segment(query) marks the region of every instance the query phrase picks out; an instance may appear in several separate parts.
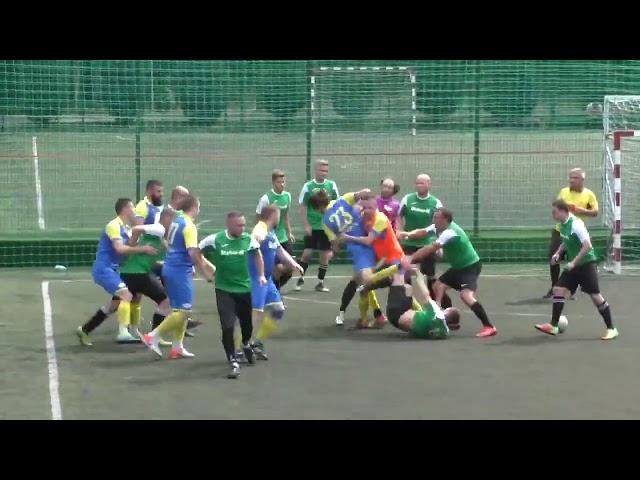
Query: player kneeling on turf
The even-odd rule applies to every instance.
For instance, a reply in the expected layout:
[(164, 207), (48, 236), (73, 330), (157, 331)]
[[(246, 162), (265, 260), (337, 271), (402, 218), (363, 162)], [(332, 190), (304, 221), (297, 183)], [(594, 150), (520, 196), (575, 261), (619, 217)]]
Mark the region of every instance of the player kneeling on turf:
[[(448, 308), (443, 311), (429, 296), (428, 288), (422, 275), (418, 274), (414, 282), (415, 286), (406, 285), (404, 273), (396, 273), (393, 278), (393, 282), (390, 288), (387, 305), (387, 316), (390, 323), (399, 329), (408, 332), (417, 338), (430, 339), (443, 339), (448, 337), (450, 330), (458, 330), (460, 326), (460, 311), (455, 308)], [(412, 296), (412, 288), (422, 306), (422, 310), (413, 310), (412, 305), (414, 300)]]

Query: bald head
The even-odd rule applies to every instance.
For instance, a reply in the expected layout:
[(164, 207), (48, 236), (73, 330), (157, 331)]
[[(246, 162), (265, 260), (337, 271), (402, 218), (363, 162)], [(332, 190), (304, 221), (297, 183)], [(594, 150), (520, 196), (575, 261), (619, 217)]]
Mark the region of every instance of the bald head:
[(586, 176), (586, 172), (581, 168), (572, 168), (569, 173), (569, 183), (570, 189), (575, 191), (579, 191), (579, 192), (583, 190)]
[(425, 174), (419, 174), (416, 179), (415, 185), (416, 187), (416, 193), (421, 197), (425, 197), (429, 192), (431, 184), (431, 179), (429, 175)]
[(181, 210), (181, 204), (185, 198), (189, 195), (189, 190), (182, 186), (178, 185), (172, 190), (171, 195), (170, 203), (173, 208), (177, 210)]

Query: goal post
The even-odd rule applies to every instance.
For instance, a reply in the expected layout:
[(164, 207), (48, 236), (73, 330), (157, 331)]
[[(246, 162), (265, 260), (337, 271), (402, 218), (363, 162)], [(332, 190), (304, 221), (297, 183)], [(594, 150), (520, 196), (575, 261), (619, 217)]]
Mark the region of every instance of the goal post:
[(603, 158), (603, 223), (610, 232), (610, 239), (607, 246), (605, 269), (619, 275), (639, 261), (637, 236), (640, 231), (640, 194), (637, 193), (640, 176), (640, 95), (620, 95), (618, 96), (605, 96), (602, 110), (604, 135)]

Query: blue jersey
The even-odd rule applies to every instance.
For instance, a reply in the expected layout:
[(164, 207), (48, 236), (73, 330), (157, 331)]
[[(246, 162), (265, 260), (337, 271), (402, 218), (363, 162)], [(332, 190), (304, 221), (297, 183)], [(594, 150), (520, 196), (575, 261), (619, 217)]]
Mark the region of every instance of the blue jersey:
[(193, 263), (188, 251), (191, 248), (198, 248), (197, 235), (197, 229), (191, 218), (186, 215), (176, 216), (171, 226), (167, 238), (169, 246), (164, 262), (164, 266), (173, 267), (185, 267), (189, 268), (193, 267)]
[(330, 241), (335, 236), (341, 233), (347, 233), (352, 236), (357, 237), (367, 235), (364, 226), (364, 221), (359, 211), (355, 207), (355, 197), (353, 193), (348, 193), (331, 203), (328, 208), (323, 217), (323, 222), (326, 228), (335, 235), (330, 236)]
[[(263, 257), (264, 265), (264, 274), (267, 279), (271, 276), (276, 263), (277, 255), (277, 251), (280, 245), (275, 230), (267, 231), (267, 226), (263, 222), (259, 222), (254, 228), (251, 236), (258, 241), (260, 251)], [(253, 254), (249, 256), (249, 270), (252, 278), (257, 278), (258, 274), (254, 256)], [(260, 237), (264, 240), (259, 241)]]
[(100, 237), (94, 265), (107, 266), (115, 269), (122, 261), (122, 256), (115, 251), (112, 241), (118, 239), (122, 240), (125, 245), (129, 239), (129, 233), (123, 221), (118, 216), (107, 224)]
[(145, 197), (135, 206), (135, 214), (137, 218), (142, 218), (146, 225), (157, 223), (159, 222), (159, 218), (163, 208), (162, 206), (156, 206), (147, 198), (149, 197)]

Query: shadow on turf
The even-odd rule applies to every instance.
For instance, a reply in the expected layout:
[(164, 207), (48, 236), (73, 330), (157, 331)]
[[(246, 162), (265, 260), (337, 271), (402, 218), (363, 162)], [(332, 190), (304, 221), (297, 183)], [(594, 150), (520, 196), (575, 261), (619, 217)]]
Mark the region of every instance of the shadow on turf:
[(586, 342), (601, 342), (603, 341), (596, 337), (591, 337), (587, 338), (583, 337), (576, 337), (558, 336), (556, 339), (549, 335), (541, 334), (536, 335), (535, 332), (531, 336), (523, 337), (514, 337), (510, 339), (502, 340), (498, 337), (495, 339), (499, 340), (485, 344), (492, 347), (509, 346), (539, 346), (547, 344), (551, 345), (551, 344), (560, 342), (563, 343)]
[(552, 300), (539, 297), (534, 298), (524, 299), (510, 302), (505, 302), (504, 305), (512, 306), (527, 305), (533, 305), (550, 304)]

